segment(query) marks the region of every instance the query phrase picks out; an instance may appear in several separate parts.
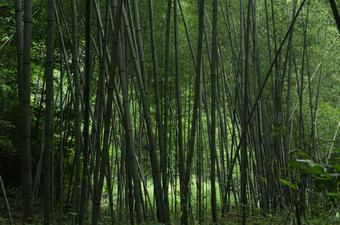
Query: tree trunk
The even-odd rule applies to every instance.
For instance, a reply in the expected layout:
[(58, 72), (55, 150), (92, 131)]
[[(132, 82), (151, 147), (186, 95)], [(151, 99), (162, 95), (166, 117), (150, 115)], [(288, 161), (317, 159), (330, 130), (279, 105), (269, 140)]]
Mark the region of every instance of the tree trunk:
[(53, 112), (54, 89), (53, 80), (53, 66), (54, 44), (54, 6), (55, 8), (54, 0), (48, 0), (47, 31), (47, 38), (46, 42), (47, 46), (46, 61), (46, 97), (45, 120), (45, 130), (44, 138), (45, 142), (43, 158), (43, 167), (44, 189), (44, 224), (50, 224), (51, 204), (51, 195), (50, 191), (51, 175), (51, 151), (52, 147), (51, 144), (53, 129), (52, 125), (53, 117), (52, 118)]
[[(31, 155), (31, 110), (30, 106), (31, 98), (30, 99), (31, 92), (30, 83), (31, 79), (30, 75), (31, 53), (31, 43), (32, 21), (32, 0), (25, 0), (24, 11), (24, 24), (23, 57), (23, 100), (22, 123), (22, 133), (21, 156), (22, 160), (21, 165), (22, 187), (23, 209), (24, 209), (23, 216), (23, 223), (27, 223), (29, 224), (33, 223), (34, 218), (33, 209), (32, 176)], [(18, 35), (21, 33), (20, 31)]]

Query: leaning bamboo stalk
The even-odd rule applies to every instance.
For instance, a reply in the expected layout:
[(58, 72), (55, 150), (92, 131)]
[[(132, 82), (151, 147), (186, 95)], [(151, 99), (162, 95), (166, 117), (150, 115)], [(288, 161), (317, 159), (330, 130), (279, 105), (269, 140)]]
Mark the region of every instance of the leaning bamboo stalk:
[(162, 192), (162, 188), (160, 180), (160, 173), (158, 161), (156, 153), (156, 145), (151, 118), (149, 97), (146, 92), (145, 88), (142, 74), (136, 53), (135, 47), (134, 47), (132, 35), (129, 27), (129, 23), (125, 9), (124, 4), (122, 7), (122, 14), (128, 40), (128, 44), (132, 58), (139, 86), (143, 107), (143, 111), (146, 123), (148, 137), (149, 139), (150, 147), (149, 151), (151, 163), (154, 182), (154, 188), (156, 197), (157, 211), (158, 222), (164, 222), (165, 218), (164, 204)]
[(1, 189), (2, 189), (5, 201), (9, 216), (9, 219), (10, 225), (14, 224), (13, 223), (13, 221), (10, 208), (8, 201), (6, 192), (3, 182), (1, 175), (0, 176), (0, 181)]

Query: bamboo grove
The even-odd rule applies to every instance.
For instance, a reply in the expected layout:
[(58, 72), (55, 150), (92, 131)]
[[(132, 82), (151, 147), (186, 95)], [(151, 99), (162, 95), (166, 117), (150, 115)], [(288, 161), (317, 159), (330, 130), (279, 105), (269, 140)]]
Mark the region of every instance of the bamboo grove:
[(73, 0), (69, 1), (55, 0), (15, 0), (15, 40), (11, 44), (16, 46), (16, 69), (20, 132), (22, 224), (36, 222), (42, 217), (45, 224), (100, 224), (141, 224), (145, 223), (180, 224), (226, 224), (235, 217), (242, 224), (258, 218), (288, 223), (294, 221), (299, 224), (308, 219), (323, 216), (328, 221), (339, 221), (340, 201), (340, 140), (337, 133), (340, 123), (339, 35), (340, 21), (336, 1), (286, 0), (282, 1), (264, 0), (105, 0)]

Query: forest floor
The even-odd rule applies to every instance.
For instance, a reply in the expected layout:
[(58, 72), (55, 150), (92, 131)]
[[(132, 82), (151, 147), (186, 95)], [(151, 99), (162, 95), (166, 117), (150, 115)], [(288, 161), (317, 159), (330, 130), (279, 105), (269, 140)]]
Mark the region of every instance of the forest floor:
[[(21, 204), (19, 191), (11, 191), (7, 197), (13, 222), (12, 224), (10, 223), (8, 210), (3, 195), (0, 198), (0, 225), (20, 225), (21, 224)], [(258, 213), (248, 216), (246, 223), (248, 225), (290, 225), (297, 224), (294, 213), (287, 211), (279, 215), (268, 215), (265, 217)], [(304, 216), (302, 219), (302, 225), (340, 225), (340, 213), (338, 213), (336, 218), (332, 218), (327, 211), (323, 212), (319, 211), (319, 215), (312, 218), (309, 216)], [(242, 224), (242, 215), (238, 213), (236, 209), (231, 209), (231, 212), (227, 213), (222, 219), (220, 214), (219, 216), (218, 225), (223, 225)], [(60, 224), (71, 225), (75, 214), (72, 212), (63, 212), (61, 219), (59, 216), (59, 208), (55, 208), (54, 223), (50, 223), (58, 225)], [(102, 202), (101, 215), (101, 221), (98, 225), (108, 225), (112, 223), (109, 207), (106, 199)], [(43, 208), (40, 200), (35, 202), (35, 220), (34, 225), (43, 225)], [(170, 224), (175, 225), (180, 225), (180, 213), (175, 213), (171, 215), (171, 220)], [(116, 224), (130, 224), (128, 211), (126, 212), (121, 220), (114, 223)], [(204, 214), (204, 221), (200, 224), (212, 224), (209, 209)], [(191, 214), (189, 224), (199, 224), (198, 218), (197, 218)], [(146, 225), (160, 225), (151, 221), (149, 217), (150, 222), (144, 223)], [(91, 223), (90, 218), (83, 224), (90, 225)], [(90, 211), (87, 215), (91, 215)]]

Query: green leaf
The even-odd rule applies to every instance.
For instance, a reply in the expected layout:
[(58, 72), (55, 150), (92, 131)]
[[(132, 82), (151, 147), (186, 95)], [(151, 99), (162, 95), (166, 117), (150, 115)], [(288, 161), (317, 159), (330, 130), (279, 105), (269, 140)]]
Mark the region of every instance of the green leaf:
[(296, 185), (292, 184), (292, 182), (281, 178), (279, 178), (280, 182), (294, 189), (296, 189)]
[(338, 171), (340, 171), (340, 165), (334, 165), (333, 167)]
[(340, 153), (340, 149), (333, 149), (334, 152)]
[(313, 180), (317, 182), (318, 181), (326, 181), (327, 183), (328, 179), (323, 177), (322, 177), (318, 177)]
[(311, 158), (307, 153), (303, 151), (299, 151), (298, 154), (300, 156), (304, 159), (311, 159)]
[(287, 163), (292, 167), (292, 168), (298, 170), (296, 169), (301, 169), (302, 166), (300, 162), (299, 164), (299, 162), (295, 160), (292, 160)]
[(317, 177), (319, 178), (315, 178), (314, 180), (316, 188), (317, 191), (320, 192), (325, 189), (327, 188), (328, 184), (328, 180), (327, 178)]
[(149, 170), (144, 173), (144, 177), (147, 176), (148, 172), (149, 173)]
[(313, 161), (309, 159), (297, 159), (298, 162), (305, 163), (312, 167), (315, 165)]
[(285, 171), (291, 171), (291, 172), (295, 170), (291, 168), (280, 168), (280, 170)]
[(338, 157), (334, 158), (331, 158), (327, 161), (331, 164), (334, 164), (338, 166), (340, 166), (340, 158)]
[(280, 135), (280, 132), (276, 132), (271, 134), (270, 133), (270, 138), (272, 138), (276, 136)]
[(340, 193), (327, 193), (328, 196), (340, 196)]
[(304, 169), (307, 174), (319, 175), (324, 173), (324, 168), (323, 166), (319, 164), (315, 164), (313, 167), (307, 168)]
[(324, 173), (325, 176), (328, 180), (329, 181), (333, 180), (332, 179), (329, 173)]

